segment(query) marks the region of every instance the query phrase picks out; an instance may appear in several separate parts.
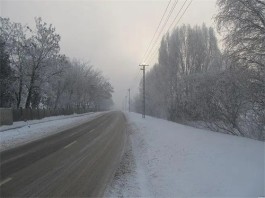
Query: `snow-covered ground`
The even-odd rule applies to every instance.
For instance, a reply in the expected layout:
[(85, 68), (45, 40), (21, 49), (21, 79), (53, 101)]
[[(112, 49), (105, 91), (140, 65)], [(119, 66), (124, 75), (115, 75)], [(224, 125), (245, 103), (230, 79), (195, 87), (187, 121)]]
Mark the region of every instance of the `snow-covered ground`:
[(128, 122), (128, 145), (119, 168), (118, 169), (110, 186), (107, 188), (105, 196), (110, 197), (137, 197), (141, 196), (158, 197), (260, 197), (265, 196), (265, 185), (264, 181), (265, 175), (265, 143), (260, 141), (219, 133), (198, 129), (159, 119), (154, 118), (147, 116), (146, 119), (142, 119), (140, 114), (130, 113), (127, 114)]
[(32, 120), (25, 122), (24, 121), (14, 122), (14, 124), (10, 126), (0, 126), (0, 151), (1, 151), (15, 147), (47, 136), (67, 129), (81, 124), (93, 119), (98, 116), (99, 116), (105, 112), (98, 112), (96, 113), (76, 114), (65, 116), (56, 116), (44, 118), (40, 120)]

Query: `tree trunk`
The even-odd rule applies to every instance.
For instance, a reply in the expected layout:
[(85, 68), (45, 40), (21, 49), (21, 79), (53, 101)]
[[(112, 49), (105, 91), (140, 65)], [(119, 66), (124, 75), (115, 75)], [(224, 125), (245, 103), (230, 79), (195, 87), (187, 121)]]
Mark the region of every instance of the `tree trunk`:
[(29, 90), (28, 95), (26, 101), (25, 107), (26, 109), (30, 107), (31, 98), (32, 92), (32, 88), (31, 84)]
[(29, 89), (26, 101), (25, 108), (29, 108), (30, 106), (32, 95), (33, 88), (35, 76), (35, 72), (34, 67), (32, 73), (31, 77)]
[(19, 84), (19, 88), (17, 100), (17, 110), (20, 106), (21, 100), (22, 91), (23, 83), (21, 75), (20, 77)]

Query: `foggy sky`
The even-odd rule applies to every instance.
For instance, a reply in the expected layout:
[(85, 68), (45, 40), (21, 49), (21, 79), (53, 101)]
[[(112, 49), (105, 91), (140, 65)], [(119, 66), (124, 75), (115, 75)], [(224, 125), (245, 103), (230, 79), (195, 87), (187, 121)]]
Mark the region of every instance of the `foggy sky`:
[[(56, 32), (61, 35), (61, 40), (60, 44), (62, 53), (71, 58), (76, 58), (88, 62), (103, 72), (104, 76), (108, 78), (113, 86), (115, 91), (113, 95), (113, 99), (117, 107), (123, 107), (125, 96), (129, 87), (133, 96), (138, 90), (139, 82), (142, 74), (138, 65), (141, 63), (143, 56), (161, 18), (164, 10), (168, 2), (167, 0), (146, 1), (138, 0), (104, 0), (94, 0), (72, 1), (60, 0), (55, 1), (49, 0), (37, 0), (33, 1), (25, 0), (0, 0), (0, 16), (10, 18), (12, 22), (17, 22), (34, 27), (34, 17), (41, 17), (46, 23), (51, 24), (56, 27)], [(193, 25), (205, 23), (208, 25), (214, 26), (212, 18), (217, 9), (215, 5), (216, 0), (194, 0), (193, 2), (181, 20), (180, 25), (184, 23)], [(179, 1), (174, 13), (176, 14), (184, 1)]]

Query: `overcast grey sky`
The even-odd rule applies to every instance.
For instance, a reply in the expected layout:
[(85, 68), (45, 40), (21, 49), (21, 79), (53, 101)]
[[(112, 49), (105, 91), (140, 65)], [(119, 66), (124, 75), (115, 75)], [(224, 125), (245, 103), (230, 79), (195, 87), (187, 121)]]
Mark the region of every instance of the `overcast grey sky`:
[[(102, 72), (109, 79), (115, 90), (113, 97), (117, 107), (121, 107), (128, 89), (131, 88), (133, 96), (137, 92), (140, 78), (142, 74), (139, 69), (139, 64), (162, 16), (163, 12), (167, 5), (168, 0), (145, 1), (139, 0), (85, 0), (81, 1), (51, 0), (1, 0), (0, 6), (1, 16), (10, 18), (12, 22), (17, 22), (34, 27), (34, 17), (42, 17), (45, 22), (53, 24), (56, 28), (57, 32), (61, 35), (61, 52), (71, 58), (76, 58), (89, 62)], [(217, 10), (216, 5), (216, 0), (194, 0), (189, 8), (179, 23), (180, 25), (184, 23), (193, 25), (205, 23), (210, 26), (214, 25), (213, 18)], [(180, 8), (184, 1), (180, 0), (177, 5), (174, 12), (171, 17), (172, 20)]]

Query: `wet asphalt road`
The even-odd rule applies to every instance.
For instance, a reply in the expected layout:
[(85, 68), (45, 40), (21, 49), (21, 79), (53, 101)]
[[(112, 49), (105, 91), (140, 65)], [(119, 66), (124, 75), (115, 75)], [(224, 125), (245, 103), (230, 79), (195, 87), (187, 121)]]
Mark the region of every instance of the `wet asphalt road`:
[(107, 185), (119, 163), (124, 146), (126, 137), (125, 130), (126, 120), (124, 116), (121, 112), (109, 112), (93, 120), (81, 125), (19, 147), (0, 153), (0, 162), (1, 168), (0, 177), (0, 197), (75, 197), (102, 196)]

